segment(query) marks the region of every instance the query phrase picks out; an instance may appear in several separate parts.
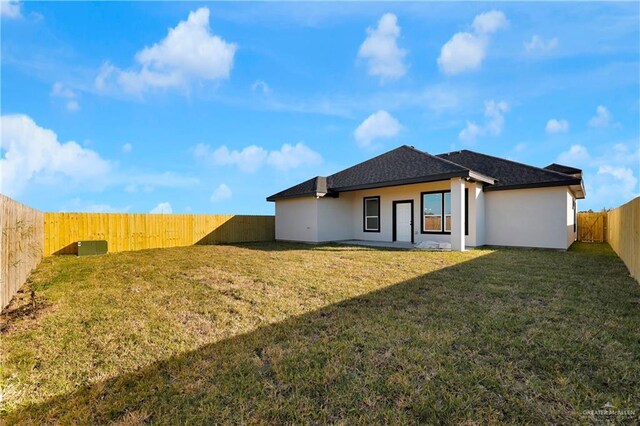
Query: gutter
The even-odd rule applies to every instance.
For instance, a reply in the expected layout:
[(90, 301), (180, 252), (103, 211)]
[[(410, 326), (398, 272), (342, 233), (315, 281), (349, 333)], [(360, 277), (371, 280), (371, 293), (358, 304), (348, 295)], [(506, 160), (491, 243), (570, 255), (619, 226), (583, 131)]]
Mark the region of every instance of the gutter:
[(562, 181), (546, 182), (531, 183), (523, 184), (503, 185), (497, 186), (488, 186), (483, 189), (487, 192), (504, 190), (521, 189), (537, 188), (546, 187), (569, 186), (576, 185), (582, 185), (582, 179), (573, 179), (571, 180)]

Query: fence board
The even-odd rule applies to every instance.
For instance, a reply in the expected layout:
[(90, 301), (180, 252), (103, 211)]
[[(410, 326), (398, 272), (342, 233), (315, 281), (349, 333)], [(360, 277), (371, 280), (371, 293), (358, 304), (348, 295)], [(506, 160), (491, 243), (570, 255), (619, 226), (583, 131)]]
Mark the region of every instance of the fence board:
[(26, 281), (32, 270), (38, 265), (43, 255), (45, 239), (44, 234), (44, 213), (26, 206), (0, 194), (0, 309), (4, 309), (19, 289)]
[(93, 213), (44, 213), (44, 226), (47, 231), (44, 247), (44, 255), (75, 253), (77, 241), (103, 239), (107, 240), (110, 252), (206, 244), (263, 241), (272, 241), (275, 237), (275, 218), (271, 216), (215, 215), (112, 214)]
[(613, 249), (625, 263), (631, 274), (636, 280), (640, 281), (640, 197), (636, 197), (635, 199), (619, 207), (608, 212), (608, 223), (607, 238), (610, 245)]
[(578, 241), (589, 242), (605, 242), (607, 235), (606, 231), (607, 223), (607, 212), (596, 212), (592, 213), (586, 212), (579, 212), (577, 219), (577, 225), (578, 233), (577, 237)]

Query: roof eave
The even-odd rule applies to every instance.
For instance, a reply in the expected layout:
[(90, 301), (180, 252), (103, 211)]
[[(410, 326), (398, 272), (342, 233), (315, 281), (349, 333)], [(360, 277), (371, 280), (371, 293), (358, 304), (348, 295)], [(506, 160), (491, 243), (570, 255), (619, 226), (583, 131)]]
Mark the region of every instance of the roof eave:
[(465, 178), (469, 178), (475, 181), (486, 183), (491, 185), (495, 183), (495, 179), (473, 171), (464, 170), (457, 172), (444, 173), (405, 179), (367, 184), (331, 188), (330, 192), (324, 193), (308, 192), (296, 194), (278, 196), (277, 194), (267, 197), (267, 201), (272, 202), (283, 199), (297, 198), (301, 197), (310, 196), (322, 197), (328, 195), (333, 196), (338, 193), (358, 190), (371, 189), (420, 183), (425, 183), (429, 182), (442, 181), (457, 177)]
[(571, 180), (561, 181), (547, 182), (543, 182), (520, 184), (507, 185), (489, 186), (484, 188), (484, 191), (491, 192), (491, 191), (510, 190), (520, 189), (539, 188), (550, 187), (567, 186), (582, 185), (582, 179), (573, 179)]
[(434, 175), (423, 176), (414, 178), (410, 178), (391, 181), (373, 183), (369, 184), (356, 185), (341, 187), (335, 187), (331, 190), (337, 192), (356, 191), (354, 190), (373, 189), (394, 186), (398, 186), (419, 183), (433, 182), (450, 179), (456, 177), (469, 177), (469, 172), (465, 169), (464, 171), (445, 173)]
[(491, 177), (482, 174), (474, 171), (473, 170), (469, 170), (468, 177), (474, 180), (475, 181), (482, 182), (493, 185), (495, 183), (495, 179)]
[(570, 189), (576, 198), (577, 199), (585, 199), (586, 197), (586, 191), (584, 187), (584, 182), (581, 180), (579, 185), (576, 185), (570, 186)]
[(299, 198), (312, 196), (318, 198), (327, 197), (334, 198), (338, 198), (338, 193), (334, 191), (327, 192), (308, 192), (295, 194), (285, 195), (279, 195), (275, 194), (266, 198), (266, 201), (270, 202), (274, 202), (279, 200), (286, 199)]
[(316, 192), (304, 192), (306, 193), (302, 193), (287, 195), (279, 195), (275, 194), (270, 196), (266, 198), (266, 201), (270, 202), (274, 202), (278, 200), (285, 199), (296, 198), (310, 196), (316, 196)]

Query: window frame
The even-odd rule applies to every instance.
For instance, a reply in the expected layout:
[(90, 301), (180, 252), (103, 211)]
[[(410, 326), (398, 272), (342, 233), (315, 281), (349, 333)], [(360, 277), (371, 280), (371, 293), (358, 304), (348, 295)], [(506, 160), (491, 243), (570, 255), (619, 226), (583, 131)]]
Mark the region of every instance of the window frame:
[[(437, 191), (426, 191), (420, 193), (420, 219), (421, 225), (420, 230), (421, 234), (429, 234), (450, 235), (452, 231), (445, 231), (446, 225), (445, 197), (444, 194), (452, 192), (449, 190), (441, 190)], [(441, 231), (426, 231), (424, 225), (424, 196), (429, 194), (441, 194)], [(465, 220), (465, 236), (469, 236), (469, 195), (469, 189), (465, 188), (464, 194), (465, 200), (465, 210), (464, 214)]]
[[(443, 194), (448, 191), (440, 190), (442, 191), (435, 191), (421, 192), (420, 197), (420, 206), (421, 234), (438, 234), (451, 233), (443, 231), (444, 227), (444, 219), (445, 221), (444, 212), (444, 196)], [(440, 211), (440, 217), (441, 231), (425, 230), (425, 220), (424, 207), (425, 209), (424, 196), (427, 195), (432, 195), (436, 194), (440, 195), (441, 210)]]
[[(381, 227), (381, 209), (380, 196), (368, 196), (363, 198), (363, 232), (369, 232), (380, 233)], [(366, 206), (367, 200), (371, 200), (373, 199), (377, 200), (378, 206), (377, 216), (371, 216), (372, 215), (367, 216)], [(367, 229), (367, 218), (372, 218), (377, 217), (378, 223), (377, 229)]]

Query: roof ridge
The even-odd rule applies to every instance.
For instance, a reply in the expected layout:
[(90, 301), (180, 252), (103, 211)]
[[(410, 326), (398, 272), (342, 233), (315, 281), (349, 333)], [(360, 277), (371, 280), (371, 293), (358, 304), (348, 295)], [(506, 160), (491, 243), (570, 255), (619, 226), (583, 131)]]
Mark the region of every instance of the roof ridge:
[(526, 167), (539, 170), (545, 172), (552, 173), (564, 177), (573, 178), (573, 176), (563, 173), (547, 169), (516, 161), (504, 158), (482, 153), (471, 150), (465, 149), (457, 151), (453, 151), (439, 155), (443, 155), (450, 154), (456, 152), (460, 152), (465, 151), (482, 156), (500, 160)]
[(551, 166), (559, 166), (574, 169), (578, 170), (582, 170), (582, 169), (564, 164), (553, 162), (543, 168), (546, 170), (549, 170), (545, 168)]
[(403, 145), (403, 146), (418, 152), (431, 158), (433, 158), (456, 166), (468, 171), (473, 171), (473, 170), (460, 164), (454, 162), (429, 153), (418, 149), (413, 146)]
[(387, 151), (376, 156), (360, 162), (346, 168), (338, 171), (330, 175), (325, 176), (328, 178), (336, 175), (345, 171), (361, 165), (388, 154), (392, 152), (396, 151), (402, 148), (411, 148), (415, 150), (415, 148), (413, 148), (407, 145), (403, 145), (388, 151)]

